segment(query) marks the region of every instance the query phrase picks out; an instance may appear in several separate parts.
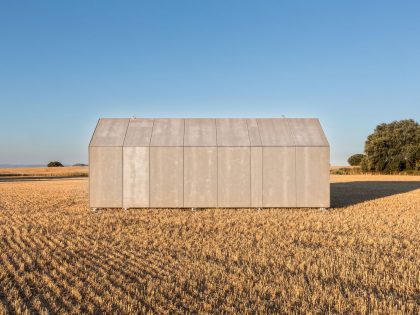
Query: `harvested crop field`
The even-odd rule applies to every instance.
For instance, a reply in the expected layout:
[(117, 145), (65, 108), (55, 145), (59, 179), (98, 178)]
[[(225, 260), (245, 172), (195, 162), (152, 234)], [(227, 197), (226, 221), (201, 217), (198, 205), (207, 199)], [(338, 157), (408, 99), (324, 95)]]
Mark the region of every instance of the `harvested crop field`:
[(24, 168), (0, 168), (0, 181), (11, 181), (12, 179), (16, 180), (29, 179), (27, 180), (36, 179), (49, 179), (52, 177), (58, 178), (69, 177), (88, 177), (88, 167), (80, 166), (67, 166), (65, 167), (46, 167)]
[(87, 205), (87, 179), (0, 182), (0, 313), (223, 313), (269, 312), (276, 313), (420, 313), (420, 176), (355, 176), (332, 176), (332, 209), (328, 211), (316, 209), (241, 209), (173, 210), (136, 209), (130, 210), (106, 209), (92, 214)]

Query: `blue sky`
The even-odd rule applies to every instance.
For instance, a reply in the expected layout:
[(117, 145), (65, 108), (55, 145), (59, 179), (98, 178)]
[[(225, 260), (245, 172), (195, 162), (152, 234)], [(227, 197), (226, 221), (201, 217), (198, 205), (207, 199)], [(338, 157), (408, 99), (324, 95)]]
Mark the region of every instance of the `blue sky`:
[(56, 160), (66, 163), (86, 162), (88, 141), (99, 117), (263, 117), (319, 117), (331, 144), (331, 162), (336, 165), (343, 165), (350, 154), (362, 152), (365, 139), (378, 123), (407, 118), (420, 119), (420, 1), (163, 1), (1, 1), (0, 9), (0, 164), (36, 164)]

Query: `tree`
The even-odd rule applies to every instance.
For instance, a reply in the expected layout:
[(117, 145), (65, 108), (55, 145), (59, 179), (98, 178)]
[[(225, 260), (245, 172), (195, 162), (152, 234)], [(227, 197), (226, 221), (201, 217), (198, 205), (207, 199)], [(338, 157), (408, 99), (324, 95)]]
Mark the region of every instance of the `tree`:
[(362, 160), (364, 156), (364, 154), (355, 154), (351, 156), (350, 156), (347, 161), (348, 161), (349, 165), (354, 166), (358, 166), (360, 165)]
[(63, 164), (61, 162), (57, 161), (51, 161), (53, 162), (49, 162), (47, 166), (50, 167), (63, 167)]
[(365, 143), (365, 155), (361, 162), (362, 171), (393, 172), (398, 172), (406, 169), (415, 170), (420, 170), (420, 125), (412, 119), (391, 122), (388, 124), (384, 123), (377, 126), (372, 134), (369, 135)]

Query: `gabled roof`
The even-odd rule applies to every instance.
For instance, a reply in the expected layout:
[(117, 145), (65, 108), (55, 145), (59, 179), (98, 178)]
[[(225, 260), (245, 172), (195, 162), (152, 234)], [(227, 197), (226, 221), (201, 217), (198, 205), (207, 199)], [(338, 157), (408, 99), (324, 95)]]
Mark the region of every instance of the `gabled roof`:
[(185, 119), (184, 140), (184, 146), (217, 146), (217, 140), (216, 123), (215, 119)]
[(170, 146), (182, 146), (187, 147), (194, 146), (262, 147), (281, 147), (310, 146), (317, 147), (330, 146), (318, 119), (310, 118), (218, 118), (214, 119), (200, 118), (181, 119), (177, 118), (160, 118), (156, 119), (148, 118), (117, 119), (113, 118), (101, 118), (98, 123), (90, 143), (90, 147), (105, 146), (129, 147)]
[(97, 125), (93, 136), (91, 140), (90, 146), (121, 146), (123, 145), (126, 133), (129, 123), (130, 119), (100, 119)]

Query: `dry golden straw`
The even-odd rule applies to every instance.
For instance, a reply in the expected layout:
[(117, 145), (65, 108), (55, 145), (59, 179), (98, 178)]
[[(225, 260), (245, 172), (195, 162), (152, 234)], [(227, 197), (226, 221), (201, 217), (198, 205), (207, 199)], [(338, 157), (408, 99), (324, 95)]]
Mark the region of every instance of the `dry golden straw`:
[(259, 211), (254, 209), (160, 210), (102, 210), (93, 214), (87, 206), (87, 179), (0, 182), (0, 313), (42, 314), (93, 313), (103, 312), (120, 314), (137, 313), (341, 313), (420, 313), (420, 178), (397, 176), (362, 176), (332, 176), (332, 208), (329, 212), (316, 209), (267, 209)]

